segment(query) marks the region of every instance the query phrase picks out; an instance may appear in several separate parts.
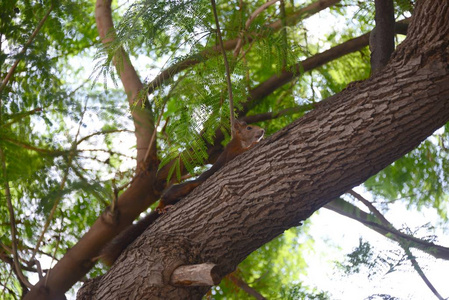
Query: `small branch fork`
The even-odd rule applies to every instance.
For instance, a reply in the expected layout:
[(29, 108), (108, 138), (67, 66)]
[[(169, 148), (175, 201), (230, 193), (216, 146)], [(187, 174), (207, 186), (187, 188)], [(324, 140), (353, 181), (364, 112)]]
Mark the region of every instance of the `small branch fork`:
[[(263, 12), (266, 8), (281, 0), (272, 0), (265, 3), (253, 12), (250, 16), (245, 23), (245, 26), (244, 31), (247, 31), (249, 28), (254, 19)], [(237, 43), (237, 44), (234, 50), (234, 57), (237, 57), (243, 45), (243, 32), (239, 37)]]
[[(403, 239), (399, 239), (399, 244), (406, 254), (408, 258), (411, 262), (414, 268), (425, 283), (438, 299), (443, 300), (445, 299), (442, 297), (431, 283), (424, 273), (422, 269), (419, 265), (415, 257), (411, 252), (407, 242)], [(394, 229), (394, 227), (372, 203), (363, 197), (359, 194), (352, 190), (348, 193), (355, 198), (360, 201), (381, 221), (382, 225), (388, 228)]]

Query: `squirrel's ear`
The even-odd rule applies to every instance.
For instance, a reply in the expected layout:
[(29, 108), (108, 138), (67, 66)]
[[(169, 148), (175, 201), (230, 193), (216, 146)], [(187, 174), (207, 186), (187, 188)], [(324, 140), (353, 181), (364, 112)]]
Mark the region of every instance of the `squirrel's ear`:
[(245, 121), (241, 121), (237, 119), (234, 119), (235, 123), (234, 121), (234, 125), (235, 129), (238, 129), (239, 127), (243, 127), (247, 126), (247, 123)]

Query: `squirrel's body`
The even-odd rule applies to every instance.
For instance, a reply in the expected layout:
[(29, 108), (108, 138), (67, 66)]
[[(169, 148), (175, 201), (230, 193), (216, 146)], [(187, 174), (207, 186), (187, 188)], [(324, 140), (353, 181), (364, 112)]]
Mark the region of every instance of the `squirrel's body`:
[(264, 130), (257, 126), (248, 125), (244, 122), (235, 120), (234, 131), (233, 137), (211, 168), (203, 173), (196, 179), (179, 184), (173, 185), (166, 190), (161, 197), (157, 211), (153, 211), (137, 223), (126, 229), (107, 245), (102, 251), (101, 259), (108, 265), (112, 265), (124, 249), (130, 244), (151, 224), (159, 217), (160, 211), (164, 211), (165, 207), (173, 205), (186, 196), (194, 189), (211, 176), (228, 162), (240, 154), (248, 150), (255, 144), (261, 140), (264, 134)]

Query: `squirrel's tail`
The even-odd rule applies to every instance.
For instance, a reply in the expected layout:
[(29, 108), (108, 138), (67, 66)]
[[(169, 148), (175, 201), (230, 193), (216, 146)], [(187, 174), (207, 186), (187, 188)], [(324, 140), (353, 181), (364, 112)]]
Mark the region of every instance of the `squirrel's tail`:
[(135, 224), (132, 225), (123, 231), (110, 242), (103, 248), (99, 257), (106, 265), (111, 266), (116, 260), (123, 251), (129, 245), (139, 236), (144, 232), (146, 228), (150, 225), (160, 216), (157, 211), (153, 211), (146, 216)]

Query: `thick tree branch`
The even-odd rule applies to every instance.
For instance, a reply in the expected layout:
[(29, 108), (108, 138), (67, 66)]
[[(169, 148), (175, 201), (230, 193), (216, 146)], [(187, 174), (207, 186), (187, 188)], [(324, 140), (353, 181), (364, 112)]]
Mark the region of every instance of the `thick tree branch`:
[[(138, 173), (127, 190), (120, 195), (113, 211), (106, 210), (96, 221), (89, 230), (69, 252), (52, 268), (50, 272), (34, 286), (24, 299), (59, 299), (64, 297), (64, 293), (76, 282), (82, 278), (94, 265), (103, 246), (125, 228), (129, 226), (138, 215), (159, 198), (160, 191), (155, 182), (155, 176), (157, 169), (156, 147), (154, 146), (144, 169), (138, 168)], [(142, 163), (147, 149), (149, 147), (151, 136), (154, 130), (153, 114), (147, 109), (141, 109), (142, 99), (137, 98), (142, 85), (124, 50), (120, 49), (120, 56), (123, 60), (115, 63), (120, 63), (120, 70), (119, 74), (128, 97), (128, 101), (132, 109), (132, 114), (136, 131), (137, 161)], [(107, 44), (114, 36), (111, 12), (111, 1), (98, 0), (96, 6), (96, 17), (97, 25), (102, 42)]]
[[(143, 86), (138, 76), (136, 71), (132, 65), (127, 54), (121, 46), (113, 59), (114, 66), (115, 65), (127, 96), (133, 118), (135, 129), (137, 153), (137, 161), (138, 163), (143, 161), (148, 148), (150, 144), (151, 137), (154, 130), (154, 120), (152, 112), (149, 109), (149, 105), (145, 105), (146, 98), (140, 95)], [(111, 0), (97, 0), (95, 13), (97, 26), (101, 41), (106, 47), (115, 39), (115, 35), (112, 18), (111, 5)], [(156, 164), (157, 160), (156, 149), (156, 145), (151, 147), (152, 150), (147, 163)], [(156, 138), (153, 142), (155, 144)]]
[(67, 252), (64, 256), (51, 270), (47, 275), (34, 286), (26, 296), (25, 299), (61, 299), (66, 291), (79, 280), (93, 267), (100, 252), (104, 245), (131, 224), (134, 219), (145, 209), (159, 198), (159, 193), (153, 190), (154, 179), (148, 175), (141, 175), (135, 177), (129, 188), (123, 193), (119, 197), (116, 211), (120, 212), (119, 216), (116, 214), (106, 211), (98, 218), (87, 233), (80, 239), (78, 243)]
[[(285, 84), (308, 71), (315, 69), (333, 60), (353, 52), (358, 51), (369, 45), (369, 38), (371, 31), (356, 38), (344, 42), (321, 53), (316, 54), (295, 65), (288, 68), (295, 71), (289, 71), (285, 70), (278, 74), (274, 75), (256, 87), (251, 90), (244, 110), (246, 111), (253, 107), (257, 101), (267, 96)], [(405, 19), (397, 23), (403, 24), (407, 24), (411, 19)]]

